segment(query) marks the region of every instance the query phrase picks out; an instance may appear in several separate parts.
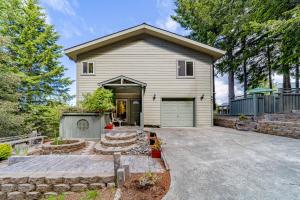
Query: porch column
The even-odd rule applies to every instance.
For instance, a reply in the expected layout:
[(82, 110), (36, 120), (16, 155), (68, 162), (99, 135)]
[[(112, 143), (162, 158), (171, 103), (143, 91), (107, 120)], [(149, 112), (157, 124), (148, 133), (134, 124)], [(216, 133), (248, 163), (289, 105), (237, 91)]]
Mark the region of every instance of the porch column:
[(140, 116), (140, 127), (143, 131), (144, 127), (144, 87), (141, 87), (141, 99), (142, 97), (141, 106), (142, 106)]

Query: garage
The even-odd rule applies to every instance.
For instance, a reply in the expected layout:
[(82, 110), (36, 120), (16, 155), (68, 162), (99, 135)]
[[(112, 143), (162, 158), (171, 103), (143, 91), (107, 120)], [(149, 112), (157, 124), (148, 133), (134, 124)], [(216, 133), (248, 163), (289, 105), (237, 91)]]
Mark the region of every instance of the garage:
[(193, 127), (195, 119), (194, 118), (194, 99), (173, 99), (167, 98), (169, 99), (162, 99), (161, 106), (161, 126), (164, 127)]

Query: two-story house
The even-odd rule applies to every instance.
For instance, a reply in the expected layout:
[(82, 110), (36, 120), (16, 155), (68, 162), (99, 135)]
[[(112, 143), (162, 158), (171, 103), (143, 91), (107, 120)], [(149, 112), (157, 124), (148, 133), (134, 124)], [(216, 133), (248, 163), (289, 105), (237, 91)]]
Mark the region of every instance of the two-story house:
[(212, 63), (224, 55), (224, 51), (209, 46), (184, 37), (146, 24), (142, 24), (137, 26), (72, 47), (65, 50), (66, 55), (71, 59), (76, 62), (77, 70), (77, 102), (83, 99), (83, 94), (92, 92), (98, 87), (103, 87), (112, 89), (116, 97), (116, 115), (128, 125), (139, 124), (142, 126), (147, 125), (166, 127), (189, 127), (212, 126), (213, 122), (213, 115), (212, 96), (213, 94)]

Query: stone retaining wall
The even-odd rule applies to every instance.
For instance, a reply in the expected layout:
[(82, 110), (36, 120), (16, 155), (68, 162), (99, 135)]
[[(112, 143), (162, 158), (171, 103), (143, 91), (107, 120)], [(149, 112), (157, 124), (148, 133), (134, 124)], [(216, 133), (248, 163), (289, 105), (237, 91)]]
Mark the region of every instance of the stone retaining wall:
[(40, 199), (43, 197), (48, 197), (52, 195), (56, 196), (57, 194), (65, 192), (79, 192), (87, 190), (91, 190), (100, 189), (106, 187), (115, 187), (114, 180), (114, 176), (102, 177), (94, 176), (89, 177), (57, 177), (53, 178), (37, 177), (20, 177), (16, 178), (10, 177), (4, 177), (0, 178), (1, 188), (0, 195), (0, 199), (11, 199), (15, 200), (28, 199)]
[(66, 141), (70, 141), (75, 141), (75, 142), (67, 144), (58, 145), (54, 145), (50, 143), (44, 144), (42, 145), (42, 149), (41, 154), (45, 155), (55, 153), (55, 154), (68, 153), (79, 150), (85, 147), (86, 145), (86, 143), (84, 139), (76, 139), (72, 140), (73, 139), (69, 140)]
[(257, 128), (257, 132), (274, 135), (283, 136), (300, 139), (300, 125), (299, 123), (291, 122), (270, 121), (259, 121), (258, 124)]
[(227, 128), (231, 128), (235, 129), (236, 128), (235, 126), (237, 119), (238, 118), (228, 117), (214, 117), (214, 125), (219, 126), (225, 127)]
[[(274, 135), (288, 137), (300, 139), (300, 123), (294, 122), (287, 122), (275, 121), (259, 120), (257, 123), (257, 128), (255, 131), (257, 132)], [(238, 118), (231, 117), (227, 117), (221, 116), (223, 117), (214, 117), (214, 125), (223, 127), (236, 129), (235, 125), (238, 119)]]

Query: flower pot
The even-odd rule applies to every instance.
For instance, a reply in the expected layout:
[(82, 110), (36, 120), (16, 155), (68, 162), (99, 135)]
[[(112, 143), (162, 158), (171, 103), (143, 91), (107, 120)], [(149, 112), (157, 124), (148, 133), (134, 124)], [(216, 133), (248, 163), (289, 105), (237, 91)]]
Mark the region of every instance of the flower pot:
[(160, 150), (152, 149), (151, 152), (151, 157), (154, 158), (161, 158), (161, 151)]
[(107, 124), (105, 127), (105, 129), (113, 129), (113, 124)]

